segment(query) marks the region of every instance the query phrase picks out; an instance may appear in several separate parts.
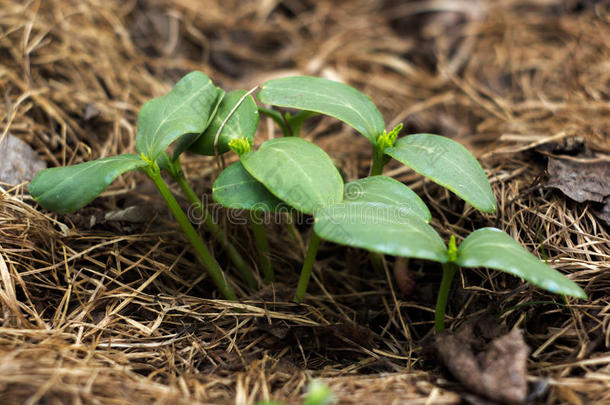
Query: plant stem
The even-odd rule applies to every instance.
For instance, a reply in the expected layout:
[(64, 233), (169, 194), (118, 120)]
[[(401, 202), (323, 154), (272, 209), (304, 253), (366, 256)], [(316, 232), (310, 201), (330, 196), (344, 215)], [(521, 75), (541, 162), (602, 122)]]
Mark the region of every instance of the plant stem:
[(226, 299), (237, 301), (237, 297), (234, 291), (226, 281), (223, 272), (210, 252), (203, 242), (172, 194), (162, 178), (158, 169), (150, 169), (145, 171), (152, 180), (164, 199), (170, 210), (193, 247), (199, 259), (205, 267), (212, 278), (216, 286)]
[(385, 165), (383, 152), (380, 150), (378, 146), (373, 146), (372, 157), (372, 164), (370, 172), (370, 176), (381, 175)]
[[(372, 157), (372, 164), (370, 174), (370, 176), (374, 176), (381, 175), (385, 164), (383, 158), (383, 154), (380, 150), (378, 146), (373, 146)], [(383, 259), (383, 255), (374, 252), (370, 252), (369, 259), (374, 269), (377, 274), (384, 274)]]
[(285, 115), (284, 118), (287, 124), (293, 137), (300, 137), (300, 131), (303, 123), (308, 119), (314, 116), (318, 115), (318, 113), (310, 111), (302, 110), (291, 116)]
[(382, 277), (385, 273), (385, 271), (383, 261), (384, 258), (382, 254), (375, 252), (369, 252), (369, 260), (372, 266), (375, 273), (378, 277)]
[(266, 116), (270, 118), (278, 124), (283, 133), (284, 137), (290, 137), (293, 135), (289, 127), (286, 122), (284, 117), (279, 111), (263, 107), (258, 107), (259, 113)]
[(451, 288), (452, 282), (458, 268), (455, 263), (450, 262), (448, 263), (443, 263), (443, 273), (441, 283), (439, 290), (435, 312), (435, 330), (437, 334), (445, 330), (444, 320), (448, 296)]
[(257, 218), (255, 212), (251, 212), (251, 217), (250, 226), (253, 233), (256, 247), (258, 251), (259, 264), (263, 273), (265, 282), (270, 283), (274, 281), (274, 273), (270, 258), (270, 250), (268, 241), (266, 236), (264, 224), (262, 223), (261, 218)]
[(179, 161), (175, 161), (170, 171), (173, 178), (180, 187), (187, 199), (195, 208), (199, 217), (203, 219), (205, 227), (210, 231), (212, 235), (221, 245), (228, 255), (231, 260), (238, 270), (242, 278), (251, 289), (255, 288), (257, 283), (252, 274), (251, 268), (243, 258), (233, 244), (229, 240), (222, 228), (215, 222), (213, 217), (207, 208), (203, 206), (202, 202), (186, 180), (180, 165)]
[(312, 117), (318, 115), (318, 113), (310, 111), (302, 110), (291, 116), (287, 115), (283, 115), (279, 111), (263, 107), (258, 107), (259, 113), (268, 117), (269, 117), (278, 124), (283, 133), (284, 137), (300, 137), (300, 130), (303, 122)]
[(312, 230), (312, 234), (309, 243), (309, 245), (301, 272), (297, 288), (294, 299), (295, 302), (299, 303), (303, 301), (308, 285), (311, 275), (316, 256), (321, 240), (319, 236)]

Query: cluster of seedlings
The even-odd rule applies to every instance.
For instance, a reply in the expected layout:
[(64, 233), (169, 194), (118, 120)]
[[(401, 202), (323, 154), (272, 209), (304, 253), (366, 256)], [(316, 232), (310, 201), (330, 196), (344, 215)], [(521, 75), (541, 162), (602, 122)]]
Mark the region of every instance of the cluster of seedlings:
[[(513, 274), (539, 287), (560, 295), (587, 298), (576, 284), (534, 256), (503, 231), (493, 228), (477, 229), (458, 245), (453, 235), (447, 245), (429, 223), (431, 215), (424, 202), (406, 185), (382, 174), (383, 168), (392, 158), (454, 193), (482, 212), (495, 212), (496, 201), (488, 180), (478, 161), (460, 144), (445, 137), (429, 134), (415, 134), (398, 138), (401, 124), (388, 132), (381, 114), (368, 97), (348, 85), (320, 78), (301, 76), (269, 80), (256, 95), (262, 104), (282, 109), (258, 107), (250, 92), (240, 90), (226, 93), (201, 72), (192, 72), (181, 79), (169, 93), (146, 103), (139, 112), (136, 144), (137, 154), (124, 154), (66, 167), (45, 169), (30, 184), (30, 193), (42, 207), (55, 212), (70, 212), (85, 206), (95, 198), (119, 175), (129, 170), (142, 170), (153, 181), (219, 290), (226, 299), (237, 300), (237, 296), (214, 258), (163, 180), (160, 172), (167, 171), (202, 217), (205, 226), (223, 247), (247, 285), (254, 288), (257, 283), (250, 266), (231, 243), (187, 182), (180, 167), (180, 155), (185, 151), (216, 157), (233, 150), (239, 157), (239, 161), (225, 168), (214, 182), (212, 199), (224, 207), (251, 211), (251, 227), (260, 256), (260, 267), (266, 282), (272, 282), (274, 277), (264, 225), (260, 220), (262, 213), (295, 212), (310, 215), (315, 219), (294, 299), (297, 303), (303, 301), (321, 240), (369, 250), (374, 262), (383, 254), (436, 261), (442, 264), (443, 272), (435, 314), (435, 331), (444, 330), (444, 314), (453, 277), (460, 267), (486, 267)], [(372, 159), (370, 176), (346, 184), (332, 160), (321, 148), (299, 136), (303, 122), (318, 114), (334, 117), (352, 127), (371, 142)], [(284, 137), (267, 140), (255, 151), (252, 147), (260, 113), (271, 117), (282, 130)], [(173, 154), (166, 151), (173, 144)], [(283, 109), (296, 110), (293, 114)]]

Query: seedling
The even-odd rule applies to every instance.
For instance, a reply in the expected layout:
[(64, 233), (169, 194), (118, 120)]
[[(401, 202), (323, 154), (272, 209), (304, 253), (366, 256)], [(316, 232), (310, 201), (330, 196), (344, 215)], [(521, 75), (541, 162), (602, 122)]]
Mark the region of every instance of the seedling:
[[(485, 212), (495, 212), (496, 201), (486, 176), (479, 163), (466, 148), (451, 139), (431, 134), (416, 134), (397, 139), (401, 124), (387, 133), (381, 114), (369, 98), (347, 85), (319, 78), (301, 76), (271, 80), (264, 85), (257, 97), (264, 103), (275, 106), (297, 109), (314, 114), (323, 114), (334, 117), (350, 125), (369, 140), (372, 146), (371, 177), (347, 184), (345, 192), (345, 201), (335, 197), (339, 182), (330, 187), (321, 185), (322, 178), (329, 179), (331, 174), (316, 172), (315, 156), (302, 156), (298, 150), (268, 147), (266, 153), (254, 152), (242, 158), (243, 168), (252, 175), (253, 184), (260, 182), (256, 187), (267, 191), (294, 207), (313, 195), (330, 196), (316, 205), (306, 207), (315, 217), (314, 230), (295, 300), (300, 301), (303, 297), (309, 276), (303, 274), (314, 257), (320, 237), (338, 243), (370, 250), (377, 253), (433, 260), (443, 264), (443, 273), (435, 317), (436, 331), (443, 330), (446, 302), (452, 279), (458, 267), (487, 267), (509, 272), (553, 293), (585, 298), (584, 292), (571, 281), (538, 259), (500, 230), (485, 228), (474, 232), (457, 248), (453, 236), (448, 249), (434, 229), (427, 224), (431, 215), (418, 196), (401, 183), (380, 175), (390, 158), (394, 158), (419, 173), (456, 194), (476, 208)], [(278, 176), (271, 166), (278, 161), (289, 161), (296, 164), (288, 174)], [(280, 124), (286, 135), (290, 135), (290, 116), (279, 119), (277, 113), (274, 119)], [(296, 144), (296, 139), (284, 139), (283, 145)], [(300, 195), (297, 191), (302, 181), (304, 186)]]
[(457, 247), (453, 235), (447, 247), (435, 230), (419, 216), (398, 206), (380, 203), (360, 202), (348, 202), (317, 211), (314, 230), (320, 237), (333, 242), (385, 254), (436, 261), (443, 265), (443, 274), (435, 312), (435, 329), (439, 332), (444, 329), (444, 315), (452, 280), (459, 267), (486, 267), (506, 272), (519, 277), (537, 286), (554, 293), (586, 299), (585, 293), (573, 282), (534, 256), (503, 231), (495, 228), (484, 228), (474, 231)]
[[(278, 111), (262, 109), (261, 112), (273, 118), (280, 126), (286, 136), (294, 136), (292, 126), (301, 127), (303, 117), (307, 118), (317, 114), (324, 114), (338, 119), (351, 126), (368, 139), (372, 146), (371, 181), (367, 183), (353, 183), (351, 187), (359, 187), (365, 184), (375, 187), (376, 193), (369, 195), (368, 202), (384, 202), (388, 198), (383, 195), (389, 193), (392, 187), (399, 187), (387, 178), (378, 178), (385, 164), (393, 157), (425, 176), (453, 191), (477, 208), (490, 212), (495, 210), (495, 198), (481, 166), (471, 154), (457, 142), (436, 135), (422, 134), (408, 136), (396, 141), (402, 126), (401, 124), (387, 133), (383, 118), (376, 107), (368, 97), (351, 87), (341, 83), (314, 77), (298, 76), (271, 80), (264, 84), (257, 97), (265, 104), (301, 110), (293, 116), (282, 116)], [(411, 204), (411, 208), (423, 215), (426, 220), (430, 219), (429, 212), (421, 200), (410, 190), (403, 185), (400, 189), (408, 196), (397, 196), (392, 203), (398, 205)], [(382, 256), (374, 254), (370, 257), (374, 267), (378, 268), (382, 262)], [(293, 117), (299, 117), (295, 125)], [(267, 186), (264, 180), (259, 179)]]
[[(240, 156), (240, 161), (226, 168), (214, 183), (213, 199), (226, 207), (250, 210), (255, 241), (261, 253), (261, 267), (267, 281), (273, 281), (273, 273), (268, 256), (269, 248), (258, 215), (263, 211), (280, 212), (291, 209), (314, 216), (315, 223), (294, 299), (299, 303), (304, 297), (321, 238), (378, 253), (432, 260), (443, 264), (443, 274), (435, 315), (436, 331), (442, 330), (447, 299), (452, 280), (459, 267), (489, 267), (510, 273), (557, 294), (586, 297), (578, 286), (532, 255), (501, 230), (486, 228), (474, 232), (457, 247), (453, 236), (447, 247), (433, 228), (429, 226), (430, 212), (418, 196), (402, 183), (380, 174), (391, 157), (453, 192), (479, 210), (493, 213), (496, 203), (491, 187), (478, 161), (459, 143), (437, 135), (417, 134), (397, 139), (401, 125), (387, 132), (381, 114), (367, 97), (349, 86), (319, 78), (296, 77), (273, 80), (264, 85), (259, 97), (263, 103), (302, 110), (293, 115), (260, 108), (261, 112), (277, 121), (287, 137), (268, 140), (256, 151), (252, 151), (252, 142), (258, 121), (258, 110), (249, 93), (240, 91), (227, 94), (213, 85), (203, 73), (193, 72), (179, 81), (171, 92), (144, 105), (139, 113), (136, 146), (139, 155), (125, 154), (68, 167), (43, 170), (31, 183), (30, 192), (41, 206), (53, 211), (70, 212), (83, 207), (96, 197), (119, 175), (129, 170), (142, 170), (152, 179), (220, 291), (227, 299), (236, 299), (236, 295), (225, 279), (220, 268), (167, 187), (159, 172), (167, 169), (205, 220), (205, 224), (221, 242), (249, 285), (253, 285), (254, 280), (247, 265), (205, 209), (184, 178), (178, 157), (186, 150), (201, 154), (218, 156), (231, 149)], [(371, 176), (345, 185), (337, 169), (328, 155), (314, 144), (298, 137), (303, 120), (317, 114), (325, 114), (339, 119), (353, 127), (370, 141), (372, 146)], [(173, 157), (164, 151), (175, 141)]]
[[(342, 202), (381, 203), (397, 206), (407, 205), (413, 214), (422, 217), (426, 221), (430, 220), (430, 212), (421, 199), (410, 189), (402, 183), (387, 176), (374, 176), (351, 182), (345, 185), (337, 169), (328, 155), (316, 145), (301, 138), (290, 137), (273, 139), (266, 142), (256, 151), (250, 151), (249, 147), (234, 148), (240, 156), (240, 161), (230, 166), (220, 174), (213, 186), (213, 199), (218, 203), (229, 208), (248, 210), (255, 212), (285, 212), (292, 209), (305, 214), (315, 215), (320, 210)], [(295, 295), (295, 301), (300, 302), (304, 297), (320, 242), (317, 232), (312, 233)]]
[(402, 127), (401, 124), (387, 133), (383, 118), (377, 108), (366, 95), (345, 84), (321, 78), (302, 76), (297, 76), (270, 80), (265, 83), (258, 95), (259, 101), (270, 105), (307, 111), (327, 115), (343, 121), (368, 139), (372, 147), (371, 176), (381, 174), (384, 166), (393, 158), (440, 185), (449, 189), (476, 208), (485, 212), (495, 212), (496, 201), (486, 176), (477, 160), (460, 144), (448, 138), (430, 134), (421, 134), (409, 135), (397, 140), (397, 136)]
[[(141, 170), (152, 180), (216, 285), (226, 299), (237, 300), (236, 294), (226, 280), (219, 265), (193, 227), (186, 215), (180, 207), (161, 176), (161, 169), (168, 170), (181, 186), (191, 201), (199, 204), (199, 209), (205, 214), (199, 200), (184, 179), (178, 158), (181, 152), (191, 147), (201, 153), (210, 152), (210, 139), (213, 135), (212, 145), (220, 154), (232, 139), (238, 137), (252, 138), (258, 121), (258, 112), (247, 108), (248, 104), (239, 105), (231, 92), (224, 98), (224, 91), (216, 87), (206, 75), (200, 72), (192, 72), (181, 79), (167, 95), (149, 101), (139, 110), (136, 149), (139, 155), (127, 154), (104, 158), (72, 166), (47, 169), (39, 172), (30, 185), (30, 193), (41, 206), (51, 211), (68, 213), (79, 209), (92, 201), (122, 173), (132, 170)], [(249, 270), (237, 252), (229, 243), (208, 213), (206, 224), (226, 248), (247, 282), (252, 280), (248, 276)], [(173, 159), (164, 151), (177, 140)], [(234, 111), (235, 116), (228, 120), (226, 110)], [(245, 100), (239, 95), (239, 103)], [(250, 108), (255, 102), (250, 99)]]
[(204, 224), (221, 244), (250, 288), (254, 288), (256, 283), (249, 266), (230, 242), (223, 231), (215, 222), (213, 217), (203, 205), (185, 178), (180, 163), (179, 156), (185, 150), (202, 155), (213, 156), (219, 156), (229, 151), (232, 142), (238, 139), (252, 142), (258, 123), (258, 110), (253, 98), (245, 90), (237, 90), (225, 94), (221, 89), (222, 97), (213, 116), (203, 134), (197, 138), (185, 137), (179, 140), (171, 160), (167, 154), (165, 167), (181, 188), (184, 194), (195, 209), (199, 217), (203, 220)]
[[(213, 198), (216, 202), (229, 208), (249, 210), (255, 212), (286, 212), (291, 208), (305, 214), (313, 214), (318, 209), (343, 201), (343, 181), (337, 169), (328, 155), (316, 145), (301, 138), (288, 137), (272, 139), (263, 143), (257, 151), (251, 151), (245, 142), (235, 142), (232, 147), (240, 156), (240, 162), (235, 163), (223, 171), (214, 184), (213, 189)], [(294, 300), (299, 302), (303, 299), (311, 273), (320, 241), (316, 234), (312, 233)]]

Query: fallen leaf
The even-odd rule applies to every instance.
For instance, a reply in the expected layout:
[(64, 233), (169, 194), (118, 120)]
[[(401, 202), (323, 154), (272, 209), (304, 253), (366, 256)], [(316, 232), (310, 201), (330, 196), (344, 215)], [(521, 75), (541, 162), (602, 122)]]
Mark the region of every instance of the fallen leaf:
[(605, 197), (610, 196), (610, 162), (606, 161), (579, 161), (560, 158), (549, 158), (548, 167), (547, 169), (549, 178), (547, 185), (554, 188), (560, 189), (565, 195), (578, 202), (592, 201), (600, 203), (604, 201)]
[(46, 164), (43, 160), (39, 158), (35, 151), (27, 144), (18, 138), (11, 135), (7, 134), (0, 144), (0, 155), (3, 159), (0, 159), (0, 181), (12, 185), (16, 185), (31, 180), (38, 171), (46, 168)]
[(562, 143), (550, 143), (539, 146), (536, 151), (548, 157), (548, 164), (547, 168), (548, 178), (547, 186), (558, 189), (570, 198), (580, 203), (587, 202), (595, 203), (592, 212), (603, 221), (610, 225), (610, 156), (590, 150), (581, 138), (576, 137), (564, 138)]
[(468, 390), (492, 400), (508, 404), (521, 404), (525, 402), (527, 397), (527, 369), (526, 365), (529, 349), (525, 343), (520, 330), (516, 329), (502, 336), (494, 338), (486, 344), (481, 341), (480, 334), (474, 334), (474, 323), (466, 323), (456, 333), (446, 332), (439, 334), (435, 339), (434, 345), (441, 360), (455, 378), (461, 382)]

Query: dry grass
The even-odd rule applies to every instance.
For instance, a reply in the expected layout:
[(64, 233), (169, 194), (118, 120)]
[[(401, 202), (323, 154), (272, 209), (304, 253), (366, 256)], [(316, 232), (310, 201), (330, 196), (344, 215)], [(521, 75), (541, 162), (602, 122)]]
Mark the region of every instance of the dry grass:
[[(30, 143), (51, 167), (134, 150), (135, 123), (138, 109), (146, 99), (162, 94), (186, 71), (201, 69), (226, 88), (248, 88), (274, 75), (295, 72), (343, 79), (372, 96), (389, 123), (404, 122), (409, 132), (438, 132), (455, 138), (477, 152), (489, 174), (499, 202), (498, 215), (482, 216), (439, 188), (397, 165), (386, 169), (427, 198), (437, 229), (463, 236), (479, 225), (498, 225), (535, 252), (541, 247), (551, 263), (586, 290), (591, 299), (562, 307), (551, 303), (559, 299), (507, 276), (483, 270), (464, 272), (449, 313), (457, 323), (491, 310), (506, 327), (522, 327), (533, 353), (528, 364), (532, 381), (550, 388), (535, 400), (541, 403), (610, 403), (610, 240), (607, 228), (594, 217), (589, 206), (574, 204), (557, 192), (544, 188), (544, 159), (528, 151), (533, 145), (578, 135), (598, 154), (610, 153), (610, 10), (605, 2), (545, 0), (465, 1), (207, 1), (205, 7), (192, 0), (110, 1), (43, 0), (39, 1), (1, 0), (0, 5), (0, 88), (5, 108), (0, 110), (0, 136), (10, 133)], [(344, 403), (458, 403), (460, 390), (421, 349), (430, 333), (438, 269), (412, 262), (418, 287), (414, 297), (394, 297), (385, 276), (372, 277), (364, 253), (326, 244), (322, 250), (306, 306), (288, 303), (302, 256), (279, 227), (271, 229), (274, 260), (281, 282), (245, 298), (240, 305), (221, 301), (194, 259), (156, 195), (137, 173), (124, 176), (78, 216), (49, 214), (35, 207), (24, 186), (3, 186), (0, 211), (0, 403), (160, 403), (246, 403), (265, 398), (296, 401), (311, 376), (324, 378)], [(349, 178), (366, 175), (369, 150), (365, 139), (325, 118), (311, 125), (307, 134), (340, 162)], [(142, 224), (85, 226), (92, 214), (144, 203), (157, 208), (157, 215)], [(208, 190), (216, 170), (211, 160), (192, 156), (184, 162), (189, 176), (201, 192)], [(231, 233), (245, 255), (256, 254), (245, 229), (233, 226)]]

